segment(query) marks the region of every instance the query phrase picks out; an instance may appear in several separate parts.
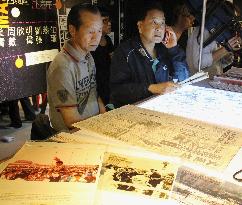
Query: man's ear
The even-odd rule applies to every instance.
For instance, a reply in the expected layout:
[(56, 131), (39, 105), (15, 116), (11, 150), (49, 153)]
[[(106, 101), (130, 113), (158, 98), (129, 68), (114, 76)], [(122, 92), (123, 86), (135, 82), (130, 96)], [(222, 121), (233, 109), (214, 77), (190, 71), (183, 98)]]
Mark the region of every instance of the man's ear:
[(76, 29), (73, 25), (69, 25), (69, 32), (72, 38), (73, 37), (75, 36)]
[(141, 34), (142, 32), (142, 23), (143, 22), (139, 21), (137, 23), (139, 33)]

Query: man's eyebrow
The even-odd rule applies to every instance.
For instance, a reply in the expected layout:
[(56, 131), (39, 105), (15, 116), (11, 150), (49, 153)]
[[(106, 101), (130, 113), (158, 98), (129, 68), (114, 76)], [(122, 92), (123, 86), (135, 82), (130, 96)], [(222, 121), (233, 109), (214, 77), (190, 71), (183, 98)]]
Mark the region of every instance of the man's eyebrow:
[[(152, 17), (152, 20), (159, 19), (159, 17)], [(163, 21), (165, 21), (165, 17), (160, 19)]]

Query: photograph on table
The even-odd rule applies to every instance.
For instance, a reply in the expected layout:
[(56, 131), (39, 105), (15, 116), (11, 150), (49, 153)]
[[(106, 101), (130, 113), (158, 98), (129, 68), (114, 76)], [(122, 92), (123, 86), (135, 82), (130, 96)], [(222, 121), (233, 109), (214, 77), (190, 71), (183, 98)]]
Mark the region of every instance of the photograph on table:
[[(72, 182), (91, 183), (95, 183), (100, 165), (100, 160), (96, 157), (101, 154), (88, 149), (84, 146), (86, 145), (76, 146), (73, 145), (73, 149), (67, 144), (63, 145), (55, 143), (54, 142), (55, 146), (50, 143), (43, 143), (47, 145), (45, 148), (42, 144), (26, 144), (21, 150), (7, 165), (0, 174), (0, 179), (3, 180), (41, 181), (48, 182)], [(88, 145), (86, 146), (92, 148), (94, 146)]]
[(10, 205), (21, 204), (45, 204), (60, 205), (83, 204), (92, 204), (95, 196), (95, 191), (97, 187), (97, 183), (99, 176), (103, 155), (105, 151), (105, 147), (97, 145), (83, 144), (58, 143), (50, 142), (26, 142), (14, 157), (0, 166), (0, 204)]
[(156, 160), (149, 158), (141, 158), (133, 156), (128, 156), (116, 153), (105, 152), (98, 184), (98, 193), (97, 201), (102, 204), (105, 204), (104, 201), (112, 204), (111, 200), (112, 196), (118, 197), (123, 203), (128, 196), (136, 197), (146, 197), (155, 199), (160, 200), (169, 199), (178, 168), (178, 164), (164, 160)]
[(231, 182), (227, 182), (220, 178), (210, 175), (201, 172), (187, 167), (180, 167), (178, 171), (176, 179), (173, 188), (171, 198), (178, 201), (180, 204), (187, 205), (226, 205), (224, 204), (233, 205), (238, 205), (242, 204), (242, 198), (241, 200), (242, 192), (242, 187), (232, 183)]

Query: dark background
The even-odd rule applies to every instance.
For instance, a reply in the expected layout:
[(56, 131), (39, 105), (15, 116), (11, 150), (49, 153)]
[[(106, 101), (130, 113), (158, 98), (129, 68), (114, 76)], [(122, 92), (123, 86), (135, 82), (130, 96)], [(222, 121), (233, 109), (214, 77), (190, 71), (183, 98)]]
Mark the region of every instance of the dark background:
[[(59, 35), (59, 31), (57, 30), (57, 43), (51, 43), (49, 35), (42, 36), (43, 43), (38, 45), (37, 44), (27, 45), (26, 42), (26, 36), (16, 37), (16, 47), (8, 47), (8, 29), (3, 28), (3, 32), (5, 41), (5, 47), (0, 47), (0, 102), (23, 98), (24, 97), (46, 92), (46, 70), (48, 67), (49, 63), (45, 63), (31, 66), (24, 66), (19, 69), (15, 65), (15, 60), (17, 59), (17, 55), (24, 60), (24, 65), (26, 64), (24, 54), (26, 53), (60, 48)], [(58, 23), (57, 10), (55, 7), (56, 0), (52, 0), (52, 5), (51, 9), (32, 9), (33, 0), (28, 0), (28, 5), (22, 5), (16, 4), (8, 6), (9, 17), (10, 27), (17, 27), (30, 25), (37, 26), (56, 26), (58, 29)], [(114, 16), (113, 29), (117, 31), (118, 25), (118, 7), (118, 0), (101, 0), (97, 3), (103, 4), (110, 8), (111, 16)], [(90, 0), (62, 0), (62, 4), (67, 8), (71, 8), (74, 4), (78, 3), (93, 2)], [(22, 12), (18, 18), (13, 18), (11, 14), (11, 8), (16, 7)], [(50, 23), (36, 23), (39, 21), (53, 21)], [(16, 22), (32, 22), (31, 24), (23, 23), (13, 24)], [(115, 35), (115, 43), (118, 43), (118, 35)]]
[[(24, 60), (24, 64), (25, 65), (25, 53), (40, 51), (59, 48), (58, 38), (56, 43), (52, 43), (50, 40), (50, 36), (46, 35), (41, 35), (43, 44), (37, 44), (35, 43), (27, 45), (26, 42), (26, 35), (18, 37), (16, 36), (16, 47), (8, 47), (8, 38), (7, 33), (8, 29), (3, 28), (3, 32), (5, 40), (5, 47), (0, 47), (0, 102), (3, 101), (21, 98), (25, 96), (29, 96), (33, 94), (37, 94), (46, 91), (46, 67), (47, 67), (45, 63), (37, 65), (27, 67), (26, 65), (19, 69), (15, 66), (16, 54), (22, 59)], [(32, 1), (28, 1), (29, 5), (10, 5), (8, 6), (10, 26), (16, 28), (21, 26), (25, 27), (29, 25), (36, 26), (54, 26), (58, 27), (57, 22), (57, 15), (56, 10), (54, 6), (49, 10), (36, 9), (32, 9)], [(18, 18), (13, 18), (10, 11), (13, 7), (17, 7), (21, 13)], [(23, 23), (19, 23), (15, 24), (12, 22), (32, 22), (31, 24)], [(35, 38), (35, 32), (33, 28), (33, 38)], [(45, 23), (42, 21), (50, 21), (52, 22)], [(58, 29), (57, 31), (57, 38), (58, 36)]]

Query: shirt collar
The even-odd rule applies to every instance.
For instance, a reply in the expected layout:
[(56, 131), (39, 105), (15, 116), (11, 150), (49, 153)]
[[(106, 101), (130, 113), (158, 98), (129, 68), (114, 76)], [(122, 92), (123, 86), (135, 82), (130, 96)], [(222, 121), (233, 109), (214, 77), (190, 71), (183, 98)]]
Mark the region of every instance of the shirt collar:
[(64, 52), (66, 52), (74, 61), (78, 62), (83, 61), (87, 61), (90, 56), (90, 53), (89, 53), (86, 55), (84, 55), (79, 51), (75, 48), (74, 48), (70, 42), (70, 40), (66, 40), (68, 41), (65, 41), (63, 48), (62, 48)]
[[(141, 40), (140, 36), (137, 36), (134, 38), (137, 46), (136, 48), (137, 48), (141, 55), (147, 58), (151, 61), (153, 62), (155, 59), (152, 59), (152, 58), (149, 54), (148, 52), (143, 45), (142, 41)], [(159, 46), (162, 46), (158, 44), (155, 44), (155, 50), (157, 51), (157, 55), (156, 59), (158, 60), (162, 59), (161, 58), (161, 52), (159, 52)]]

